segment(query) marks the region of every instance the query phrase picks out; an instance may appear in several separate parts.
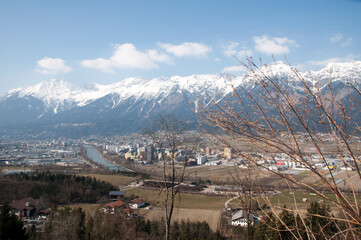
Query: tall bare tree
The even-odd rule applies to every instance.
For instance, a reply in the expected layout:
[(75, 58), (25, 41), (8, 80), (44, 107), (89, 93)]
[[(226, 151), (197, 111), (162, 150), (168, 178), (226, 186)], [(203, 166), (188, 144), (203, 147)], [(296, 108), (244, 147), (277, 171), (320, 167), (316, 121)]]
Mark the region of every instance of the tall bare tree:
[[(144, 133), (152, 140), (153, 144), (159, 151), (160, 158), (158, 160), (162, 167), (162, 182), (163, 186), (162, 187), (165, 195), (164, 202), (165, 235), (166, 240), (170, 239), (170, 228), (177, 196), (180, 197), (180, 185), (184, 181), (187, 163), (191, 155), (196, 148), (198, 141), (198, 137), (187, 130), (189, 129), (186, 124), (173, 115), (162, 115), (157, 118), (155, 118), (148, 128), (144, 130)], [(186, 153), (184, 155), (177, 158), (177, 152), (182, 147)], [(166, 154), (165, 149), (167, 149), (168, 154)]]
[[(356, 85), (352, 83), (338, 91), (334, 90), (331, 80), (327, 86), (328, 91), (324, 91), (312, 85), (295, 69), (288, 79), (297, 79), (299, 91), (297, 91), (279, 79), (268, 75), (264, 68), (258, 67), (251, 57), (247, 63), (242, 63), (249, 71), (249, 75), (255, 80), (253, 88), (234, 87), (231, 95), (224, 97), (222, 101), (214, 102), (212, 106), (204, 106), (199, 114), (203, 124), (208, 125), (207, 129), (222, 142), (234, 150), (236, 154), (261, 170), (266, 170), (279, 177), (285, 179), (291, 188), (299, 188), (315, 194), (337, 208), (341, 213), (338, 218), (330, 217), (329, 221), (336, 221), (345, 225), (334, 237), (351, 238), (356, 239), (360, 238), (361, 219), (359, 201), (359, 186), (361, 182), (360, 161), (358, 154), (360, 154), (360, 147), (354, 139), (360, 133), (360, 129), (353, 117), (360, 112), (360, 92)], [(264, 157), (269, 156), (270, 152), (282, 153), (295, 163), (309, 171), (311, 177), (302, 181), (289, 174), (269, 169), (251, 154), (240, 150), (235, 146), (240, 143), (252, 144), (254, 150)], [(338, 158), (345, 170), (336, 174), (326, 154), (332, 154)], [(317, 160), (324, 168), (316, 167), (316, 159), (312, 158), (305, 148), (305, 142), (316, 151)], [(315, 234), (306, 225), (305, 230), (310, 238), (314, 238)], [(347, 101), (342, 98), (346, 93), (351, 95)], [(341, 174), (343, 182), (339, 181)], [(333, 197), (325, 193), (332, 193)], [(298, 238), (298, 234), (293, 237)]]

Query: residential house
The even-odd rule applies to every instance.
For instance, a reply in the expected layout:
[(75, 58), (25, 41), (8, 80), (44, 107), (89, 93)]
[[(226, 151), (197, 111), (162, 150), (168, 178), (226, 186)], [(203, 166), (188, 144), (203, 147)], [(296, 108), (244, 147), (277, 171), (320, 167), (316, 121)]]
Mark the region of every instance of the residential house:
[(106, 204), (104, 207), (104, 212), (113, 214), (120, 209), (122, 209), (125, 205), (125, 203), (120, 200), (110, 203)]
[(129, 208), (125, 208), (123, 211), (124, 214), (126, 214), (126, 216), (130, 218), (133, 217), (133, 213), (131, 209)]
[(32, 217), (35, 213), (36, 212), (38, 207), (39, 201), (29, 197), (30, 198), (27, 198), (12, 202), (10, 205), (15, 214), (20, 217)]
[(254, 215), (251, 213), (250, 212), (247, 220), (247, 213), (245, 210), (241, 209), (232, 215), (232, 226), (236, 226), (247, 227), (249, 222), (252, 226), (254, 223)]
[(132, 209), (136, 209), (141, 207), (145, 205), (145, 201), (143, 199), (139, 198), (134, 198), (136, 199), (131, 200), (130, 207)]

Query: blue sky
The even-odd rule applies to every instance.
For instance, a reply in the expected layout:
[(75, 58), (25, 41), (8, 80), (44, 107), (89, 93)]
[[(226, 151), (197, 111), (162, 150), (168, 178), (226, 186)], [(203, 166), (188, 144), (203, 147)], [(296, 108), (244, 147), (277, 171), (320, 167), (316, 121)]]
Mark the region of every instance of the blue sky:
[(53, 78), (60, 78), (80, 86), (87, 83), (109, 84), (130, 77), (136, 76), (150, 78), (162, 76), (221, 73), (242, 74), (242, 69), (234, 56), (243, 60), (246, 56), (261, 57), (266, 62), (272, 62), (272, 53), (276, 60), (287, 60), (301, 70), (318, 70), (329, 62), (343, 62), (361, 59), (361, 1), (352, 0), (282, 1), (273, 0), (255, 1), (228, 0), (224, 1), (201, 0), (165, 1), (150, 0), (138, 1), (134, 0), (126, 1), (36, 1), (1, 0), (0, 5), (0, 95), (13, 88), (31, 85)]

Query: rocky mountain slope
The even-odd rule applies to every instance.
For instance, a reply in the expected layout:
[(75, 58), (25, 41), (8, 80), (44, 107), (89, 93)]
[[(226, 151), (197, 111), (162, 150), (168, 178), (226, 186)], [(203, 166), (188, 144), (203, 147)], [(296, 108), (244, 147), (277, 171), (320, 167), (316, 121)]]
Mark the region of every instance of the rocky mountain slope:
[[(196, 114), (198, 107), (207, 105), (214, 101), (221, 101), (223, 97), (232, 92), (232, 87), (238, 88), (242, 87), (251, 91), (257, 86), (258, 79), (263, 75), (247, 73), (242, 76), (234, 77), (226, 75), (195, 75), (184, 77), (174, 76), (169, 78), (163, 77), (151, 79), (133, 78), (128, 78), (116, 83), (108, 85), (95, 84), (86, 86), (81, 88), (68, 83), (66, 81), (53, 79), (39, 83), (35, 85), (11, 90), (5, 96), (0, 99), (0, 134), (4, 137), (16, 136), (37, 137), (55, 137), (59, 136), (78, 137), (93, 134), (109, 135), (114, 134), (125, 134), (143, 129), (150, 119), (160, 114), (173, 114), (182, 118), (192, 126), (197, 126), (197, 119)], [(320, 71), (311, 71), (299, 74), (314, 91), (326, 91), (325, 86), (331, 83), (333, 90), (341, 92), (348, 82), (354, 82), (357, 86), (361, 85), (361, 60), (349, 63), (333, 63), (328, 65)], [(277, 62), (266, 66), (261, 67), (261, 72), (272, 79), (276, 79), (285, 86), (302, 94), (304, 85), (296, 75), (294, 68), (281, 62)], [(344, 91), (341, 98), (346, 98), (348, 94)]]

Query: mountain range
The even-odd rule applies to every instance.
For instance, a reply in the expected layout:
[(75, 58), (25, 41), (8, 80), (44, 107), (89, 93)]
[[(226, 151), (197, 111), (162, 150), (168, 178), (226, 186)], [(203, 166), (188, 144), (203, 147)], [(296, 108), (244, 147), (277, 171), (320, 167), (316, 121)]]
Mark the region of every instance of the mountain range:
[[(102, 135), (128, 134), (145, 128), (151, 119), (160, 114), (172, 114), (181, 118), (192, 126), (197, 126), (197, 114), (198, 106), (206, 106), (213, 101), (221, 101), (227, 95), (232, 93), (233, 88), (242, 88), (251, 90), (257, 86), (257, 79), (251, 71), (241, 76), (232, 76), (224, 74), (162, 77), (150, 79), (136, 78), (128, 78), (109, 85), (93, 84), (79, 87), (62, 80), (53, 79), (41, 82), (33, 86), (24, 87), (11, 90), (0, 99), (0, 135), (4, 138), (36, 138), (77, 137), (88, 136), (93, 134)], [(316, 91), (326, 91), (324, 87), (331, 83), (334, 91), (342, 88), (352, 81), (357, 86), (361, 86), (361, 60), (347, 63), (331, 63), (319, 71), (310, 71), (298, 74)], [(301, 93), (303, 92), (303, 84), (296, 75), (294, 67), (287, 65), (281, 61), (260, 67), (260, 71), (272, 79), (276, 79), (284, 85)], [(343, 92), (341, 98), (347, 98), (348, 94)]]

